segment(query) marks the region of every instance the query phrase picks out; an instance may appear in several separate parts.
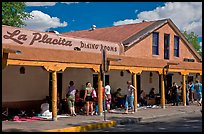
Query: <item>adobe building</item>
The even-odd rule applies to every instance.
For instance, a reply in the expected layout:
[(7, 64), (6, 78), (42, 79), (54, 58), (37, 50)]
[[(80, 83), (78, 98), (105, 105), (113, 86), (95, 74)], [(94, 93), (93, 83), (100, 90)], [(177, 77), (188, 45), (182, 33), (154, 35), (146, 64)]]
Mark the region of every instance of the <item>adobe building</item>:
[[(86, 82), (90, 81), (94, 87), (99, 89), (98, 99), (99, 103), (99, 112), (102, 112), (102, 80), (101, 76), (102, 50), (105, 49), (107, 54), (107, 61), (109, 64), (109, 70), (106, 74), (106, 81), (109, 81), (113, 93), (119, 88), (123, 89), (121, 90), (124, 95), (127, 87), (126, 81), (132, 80), (134, 86), (138, 88), (135, 93), (134, 104), (136, 107), (138, 95), (140, 90), (144, 90), (148, 94), (151, 88), (155, 88), (161, 99), (161, 106), (165, 109), (165, 94), (167, 87), (171, 86), (174, 81), (180, 85), (182, 81), (184, 87), (186, 81), (200, 79), (202, 82), (202, 58), (195, 50), (176, 26), (169, 18), (164, 20), (146, 21), (139, 23), (117, 26), (101, 28), (92, 27), (92, 29), (58, 34), (49, 32), (41, 32), (2, 25), (2, 80), (3, 84), (2, 93), (2, 107), (23, 108), (39, 108), (45, 96), (52, 96), (52, 104), (53, 120), (56, 120), (57, 96), (61, 101), (65, 96), (65, 92), (70, 80), (73, 80), (77, 89), (80, 90), (84, 89)], [(186, 104), (186, 93), (185, 89), (182, 95), (184, 107)], [(121, 59), (119, 62), (114, 59)]]

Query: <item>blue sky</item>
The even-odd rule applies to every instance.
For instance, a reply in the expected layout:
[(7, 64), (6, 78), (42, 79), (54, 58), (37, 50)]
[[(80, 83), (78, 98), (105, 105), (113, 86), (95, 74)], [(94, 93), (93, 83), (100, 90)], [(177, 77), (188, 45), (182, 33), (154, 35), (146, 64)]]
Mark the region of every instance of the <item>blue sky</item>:
[(65, 21), (68, 22), (68, 26), (64, 27), (52, 28), (50, 29), (56, 30), (60, 32), (67, 32), (73, 30), (81, 30), (88, 29), (94, 24), (98, 27), (102, 27), (113, 26), (113, 22), (120, 20), (127, 19), (134, 19), (136, 16), (136, 12), (139, 12), (147, 10), (152, 10), (157, 7), (165, 4), (162, 2), (146, 2), (144, 7), (144, 2), (89, 2), (91, 3), (79, 2), (81, 3), (72, 4), (56, 3), (56, 5), (54, 6), (27, 6), (26, 10), (27, 12), (31, 12), (34, 10), (38, 10), (50, 15), (51, 16), (60, 18), (61, 22)]
[(96, 25), (97, 28), (135, 23), (141, 22), (143, 20), (147, 20), (147, 21), (160, 19), (169, 18), (174, 22), (181, 31), (194, 32), (202, 38), (202, 2), (26, 2), (26, 12), (30, 13), (34, 16), (33, 19), (26, 20), (25, 23), (28, 25), (24, 28), (31, 29), (41, 31), (51, 30), (55, 30), (59, 32), (65, 32), (81, 30), (85, 30), (89, 29), (92, 25)]

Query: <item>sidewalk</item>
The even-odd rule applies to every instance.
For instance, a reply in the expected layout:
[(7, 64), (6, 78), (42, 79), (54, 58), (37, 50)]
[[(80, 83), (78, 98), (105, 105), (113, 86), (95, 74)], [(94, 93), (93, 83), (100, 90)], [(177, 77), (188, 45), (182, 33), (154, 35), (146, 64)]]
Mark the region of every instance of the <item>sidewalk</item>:
[(107, 121), (104, 121), (104, 117), (102, 116), (95, 116), (97, 115), (92, 116), (78, 115), (75, 117), (60, 118), (59, 117), (57, 121), (32, 121), (22, 122), (6, 121), (2, 121), (2, 131), (9, 132), (21, 132), (25, 131), (32, 132), (46, 131), (51, 132), (79, 132), (102, 128), (114, 126), (118, 124), (135, 123), (136, 123), (142, 120), (146, 120), (150, 119), (155, 118), (170, 116), (178, 114), (193, 113), (200, 111), (202, 107), (195, 105), (185, 106), (187, 107), (181, 106), (168, 106), (167, 104), (165, 109), (164, 109), (160, 107), (158, 108), (138, 108), (137, 112), (133, 114), (129, 113), (130, 114), (123, 114), (124, 111), (115, 110), (113, 113), (106, 113)]

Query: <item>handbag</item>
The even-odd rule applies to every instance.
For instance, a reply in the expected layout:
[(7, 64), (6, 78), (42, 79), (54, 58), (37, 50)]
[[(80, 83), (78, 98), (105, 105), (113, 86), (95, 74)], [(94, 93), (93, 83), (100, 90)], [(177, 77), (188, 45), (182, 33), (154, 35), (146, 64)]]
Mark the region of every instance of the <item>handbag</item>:
[(97, 97), (96, 92), (95, 90), (92, 90), (92, 98), (96, 98)]

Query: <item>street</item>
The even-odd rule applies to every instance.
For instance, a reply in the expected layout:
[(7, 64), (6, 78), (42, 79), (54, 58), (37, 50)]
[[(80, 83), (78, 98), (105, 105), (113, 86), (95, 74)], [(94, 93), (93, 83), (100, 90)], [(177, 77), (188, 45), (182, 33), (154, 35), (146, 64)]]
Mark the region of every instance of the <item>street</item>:
[(160, 118), (156, 119), (150, 119), (139, 122), (141, 123), (134, 124), (118, 125), (114, 127), (97, 130), (88, 131), (91, 132), (202, 132), (202, 116), (201, 112), (195, 112), (197, 113), (186, 114), (167, 117)]

